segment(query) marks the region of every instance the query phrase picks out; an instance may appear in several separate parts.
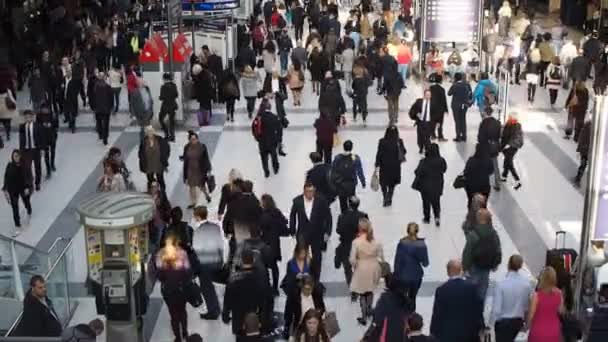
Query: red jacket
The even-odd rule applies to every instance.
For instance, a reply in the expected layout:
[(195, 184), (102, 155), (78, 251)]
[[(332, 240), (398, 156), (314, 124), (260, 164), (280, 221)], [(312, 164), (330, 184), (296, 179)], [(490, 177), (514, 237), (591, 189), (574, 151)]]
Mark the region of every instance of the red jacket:
[(137, 76), (134, 71), (131, 71), (127, 76), (127, 86), (128, 92), (129, 94), (133, 92), (138, 88), (137, 83)]

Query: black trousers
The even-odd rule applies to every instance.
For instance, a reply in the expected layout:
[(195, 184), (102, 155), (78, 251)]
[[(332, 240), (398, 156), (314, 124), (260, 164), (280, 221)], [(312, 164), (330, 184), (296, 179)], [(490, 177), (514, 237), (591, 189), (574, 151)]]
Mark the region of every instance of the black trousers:
[(110, 113), (100, 113), (96, 112), (95, 115), (96, 121), (96, 125), (99, 138), (103, 141), (103, 143), (107, 145), (107, 141), (109, 133), (109, 127)]
[(271, 158), (273, 170), (275, 173), (278, 172), (279, 168), (279, 164), (277, 150), (276, 148), (273, 149), (265, 151), (260, 150), (260, 154), (262, 165), (265, 175), (269, 174), (268, 161), (268, 157), (270, 156)]
[(46, 147), (42, 149), (42, 150), (44, 154), (45, 166), (47, 171), (47, 175), (51, 175), (51, 171), (55, 171), (55, 163), (56, 139), (51, 140), (53, 141), (49, 141)]
[(1, 122), (5, 130), (6, 136), (7, 141), (10, 140), (11, 123), (11, 119), (0, 119), (0, 124)]
[(550, 62), (541, 61), (539, 65), (539, 74), (540, 78), (539, 83), (540, 81), (540, 85), (542, 88), (545, 84), (545, 74)]
[(247, 103), (246, 105), (247, 107), (248, 117), (251, 118), (255, 110), (255, 107), (256, 97), (247, 97), (245, 98)]
[(342, 254), (340, 257), (340, 259), (344, 273), (346, 282), (350, 286), (352, 280), (353, 272), (352, 266), (350, 262), (350, 257), (349, 259), (351, 249), (352, 247), (352, 243), (348, 244), (341, 243), (342, 245), (342, 250), (343, 248)]
[(296, 41), (301, 40), (302, 40), (303, 34), (303, 23), (299, 25), (294, 25), (295, 37)]
[(186, 301), (183, 297), (181, 298), (164, 298), (167, 305), (170, 316), (170, 321), (172, 330), (176, 339), (181, 341), (184, 338), (188, 336), (187, 327), (187, 321)]
[(422, 279), (418, 280), (420, 281), (404, 284), (403, 283), (404, 288), (404, 292), (407, 297), (410, 301), (413, 306), (413, 311), (417, 310), (416, 309), (416, 303), (417, 295), (421, 286), (422, 282)]
[(513, 318), (509, 319), (501, 319), (495, 322), (495, 327), (494, 325), (495, 332), (496, 342), (514, 342), (517, 335), (523, 326), (524, 321), (520, 318)]
[(519, 176), (514, 166), (513, 160), (515, 155), (518, 149), (514, 148), (510, 147), (510, 148), (503, 150), (504, 159), (503, 164), (503, 170), (502, 177), (505, 178), (508, 176), (509, 172), (513, 175), (513, 177), (516, 181), (520, 180)]
[[(161, 111), (159, 114), (159, 119), (161, 127), (164, 133), (166, 138), (174, 138), (175, 136), (175, 111)], [(168, 115), (168, 124), (164, 122), (167, 117)]]
[(395, 187), (395, 185), (391, 185), (381, 184), (381, 190), (385, 201), (392, 201), (393, 196)]
[(22, 191), (21, 193), (9, 193), (10, 204), (11, 204), (14, 222), (15, 226), (20, 227), (19, 200), (20, 196), (27, 211), (28, 215), (31, 215), (32, 211), (30, 199), (30, 196), (25, 194), (26, 193)]
[(333, 147), (331, 146), (326, 146), (317, 141), (316, 144), (316, 152), (320, 153), (322, 155), (323, 159), (326, 164), (331, 164), (332, 162), (332, 151)]
[(235, 103), (235, 99), (233, 98), (229, 98), (231, 99), (226, 99), (226, 112), (227, 118), (233, 121), (234, 119)]
[(278, 262), (272, 262), (270, 265), (270, 269), (272, 277), (272, 287), (275, 292), (278, 291), (279, 281), (280, 274), (278, 266)]
[(554, 105), (557, 99), (558, 93), (558, 89), (549, 89), (550, 104), (553, 105)]
[(31, 149), (26, 149), (22, 150), (22, 156), (24, 160), (24, 164), (25, 168), (31, 177), (32, 162), (34, 165), (35, 177), (32, 177), (36, 186), (39, 187), (41, 180), (41, 156), (39, 148), (35, 148)]
[(579, 165), (575, 179), (576, 182), (580, 182), (585, 171), (588, 163), (588, 156), (586, 155), (582, 155), (581, 153), (580, 160), (580, 165)]
[(430, 144), (430, 136), (432, 129), (432, 123), (427, 121), (418, 121), (416, 125), (417, 129), (417, 142), (419, 149), (420, 153), (421, 152)]
[(113, 98), (114, 113), (116, 113), (119, 109), (120, 100), (120, 96), (121, 88), (112, 88)]
[(366, 97), (360, 96), (362, 97), (353, 97), (353, 117), (356, 121), (357, 115), (360, 112), (364, 121), (366, 120), (368, 113), (367, 101), (367, 97), (365, 96)]
[(466, 140), (467, 134), (467, 128), (466, 119), (467, 107), (463, 105), (455, 107), (452, 107), (452, 110), (454, 118), (456, 135), (456, 139)]
[(316, 282), (320, 282), (320, 277), (322, 265), (322, 241), (311, 241), (309, 244), (311, 248), (312, 257), (311, 262), (311, 274), (314, 278)]
[(433, 137), (437, 137), (440, 139), (444, 139), (443, 130), (443, 114), (441, 118), (441, 119), (434, 121), (433, 122), (432, 134), (430, 135)]
[(527, 90), (528, 92), (528, 100), (529, 102), (533, 102), (534, 101), (537, 85), (535, 84), (530, 84), (529, 82)]
[(162, 172), (160, 173), (146, 173), (147, 180), (147, 184), (148, 188), (149, 188), (152, 182), (156, 180), (160, 186), (163, 191), (166, 190), (164, 176)]
[(425, 220), (430, 220), (430, 213), (432, 207), (434, 217), (437, 218), (435, 219), (440, 218), (440, 197), (430, 196), (423, 193), (421, 193), (422, 200), (423, 204), (423, 215)]
[(341, 213), (344, 213), (349, 207), (349, 203), (348, 199), (352, 196), (348, 195), (350, 196), (338, 196), (339, 200), (340, 207)]

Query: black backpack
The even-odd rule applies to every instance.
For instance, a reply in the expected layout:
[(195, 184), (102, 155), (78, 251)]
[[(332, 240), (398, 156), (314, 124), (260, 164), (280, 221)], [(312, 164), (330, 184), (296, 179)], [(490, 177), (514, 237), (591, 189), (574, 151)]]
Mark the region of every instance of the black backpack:
[(331, 184), (335, 187), (336, 191), (339, 195), (345, 194), (346, 196), (350, 192), (356, 187), (355, 166), (355, 155), (350, 155), (342, 154), (337, 157), (332, 166), (330, 177)]
[(554, 66), (551, 71), (550, 75), (548, 76), (553, 79), (560, 80), (562, 79), (562, 75), (560, 67), (556, 66)]
[(488, 270), (496, 269), (500, 264), (502, 260), (502, 254), (500, 248), (499, 237), (494, 229), (491, 233), (481, 236), (476, 229), (473, 233), (478, 235), (479, 239), (474, 247), (472, 251), (473, 263), (474, 266), (481, 269)]

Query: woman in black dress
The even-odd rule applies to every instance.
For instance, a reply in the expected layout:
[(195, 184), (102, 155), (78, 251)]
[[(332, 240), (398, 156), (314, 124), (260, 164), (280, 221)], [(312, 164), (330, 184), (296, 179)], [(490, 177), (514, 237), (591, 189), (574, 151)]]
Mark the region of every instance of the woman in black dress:
[(20, 196), (27, 211), (28, 216), (32, 215), (32, 210), (30, 201), (30, 197), (32, 190), (32, 181), (30, 173), (28, 173), (22, 162), (21, 154), (18, 150), (14, 150), (11, 154), (11, 161), (7, 164), (5, 174), (4, 176), (3, 191), (12, 208), (15, 230), (13, 235), (16, 236), (20, 233), (19, 229), (21, 226), (19, 210), (19, 198)]
[(465, 190), (467, 194), (468, 202), (467, 207), (470, 207), (472, 197), (477, 193), (482, 193), (487, 200), (489, 198), (490, 190), (490, 176), (494, 171), (493, 163), (487, 150), (481, 144), (477, 144), (474, 155), (467, 160), (463, 174), (465, 179)]
[(268, 194), (264, 194), (261, 198), (261, 204), (263, 211), (260, 226), (262, 234), (262, 239), (270, 248), (273, 258), (273, 263), (269, 266), (271, 266), (273, 290), (275, 296), (279, 295), (278, 287), (279, 283), (279, 273), (278, 264), (282, 259), (280, 241), (280, 237), (289, 235), (288, 227), (287, 224), (288, 222), (283, 213), (278, 209), (272, 196)]
[(385, 136), (379, 140), (375, 163), (376, 171), (374, 172), (379, 172), (379, 182), (382, 190), (383, 198), (383, 206), (387, 207), (392, 205), (392, 199), (395, 187), (401, 182), (401, 165), (405, 160), (406, 150), (403, 141), (399, 136), (399, 132), (396, 126), (390, 125), (385, 132)]
[(439, 154), (439, 146), (433, 142), (426, 150), (425, 158), (420, 161), (418, 166), (415, 171), (415, 179), (413, 187), (421, 193), (423, 208), (423, 223), (429, 224), (430, 220), (430, 211), (432, 207), (435, 220), (435, 224), (438, 228), (440, 224), (440, 197), (442, 196), (444, 183), (444, 174), (447, 168), (447, 164), (444, 158)]
[(316, 46), (312, 51), (309, 58), (308, 63), (308, 69), (310, 70), (312, 81), (312, 85), (313, 93), (320, 94), (320, 85), (324, 78), (325, 73), (328, 68), (328, 63), (325, 57)]

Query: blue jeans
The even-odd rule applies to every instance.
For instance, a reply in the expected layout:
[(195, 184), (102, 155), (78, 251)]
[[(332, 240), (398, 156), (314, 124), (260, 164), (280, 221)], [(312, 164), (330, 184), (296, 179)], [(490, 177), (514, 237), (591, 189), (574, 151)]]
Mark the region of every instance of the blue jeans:
[(216, 291), (212, 281), (212, 275), (214, 270), (203, 265), (200, 266), (198, 276), (202, 295), (206, 303), (207, 311), (210, 315), (216, 316), (220, 316), (220, 308), (218, 299)]
[(403, 79), (404, 84), (405, 84), (407, 77), (409, 65), (407, 64), (399, 64), (398, 66), (398, 70), (401, 75)]
[(489, 276), (490, 270), (479, 269), (474, 266), (468, 273), (467, 277), (471, 282), (477, 286), (478, 294), (482, 301), (482, 303), (485, 303), (485, 299), (486, 297), (489, 284)]
[(288, 66), (289, 56), (289, 51), (281, 51), (280, 54), (280, 62), (281, 74), (285, 74), (287, 70)]

